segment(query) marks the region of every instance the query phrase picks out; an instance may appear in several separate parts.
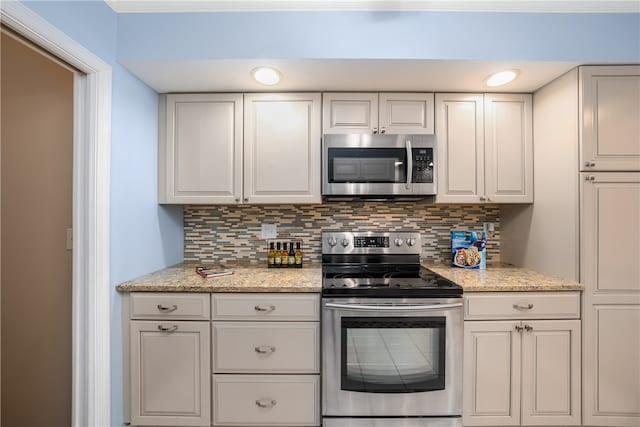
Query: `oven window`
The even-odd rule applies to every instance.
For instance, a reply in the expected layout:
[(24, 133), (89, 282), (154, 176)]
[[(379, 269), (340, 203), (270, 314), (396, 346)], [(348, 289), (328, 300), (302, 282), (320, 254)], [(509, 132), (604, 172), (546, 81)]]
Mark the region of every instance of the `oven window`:
[(397, 318), (389, 317), (343, 317), (341, 325), (341, 390), (374, 393), (408, 393), (441, 390), (445, 389), (445, 351), (446, 347), (445, 330), (446, 323), (444, 317)]
[(406, 169), (407, 157), (405, 148), (329, 148), (327, 162), (329, 183), (406, 183)]

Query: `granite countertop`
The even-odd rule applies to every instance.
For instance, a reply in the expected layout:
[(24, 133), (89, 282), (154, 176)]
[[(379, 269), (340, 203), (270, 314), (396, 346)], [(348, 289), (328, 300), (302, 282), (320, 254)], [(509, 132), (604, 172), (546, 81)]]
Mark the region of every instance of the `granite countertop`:
[(497, 292), (502, 291), (506, 292), (521, 291), (579, 291), (584, 289), (584, 285), (576, 282), (546, 275), (524, 268), (501, 264), (497, 265), (489, 265), (486, 270), (463, 269), (442, 264), (426, 263), (422, 262), (423, 266), (460, 285), (467, 292)]
[(233, 292), (237, 293), (244, 292), (250, 293), (263, 292), (286, 293), (314, 292), (319, 294), (322, 284), (321, 266), (306, 266), (302, 268), (268, 268), (256, 265), (225, 265), (225, 268), (233, 271), (233, 275), (204, 279), (195, 272), (196, 264), (182, 263), (120, 284), (115, 288), (121, 292)]

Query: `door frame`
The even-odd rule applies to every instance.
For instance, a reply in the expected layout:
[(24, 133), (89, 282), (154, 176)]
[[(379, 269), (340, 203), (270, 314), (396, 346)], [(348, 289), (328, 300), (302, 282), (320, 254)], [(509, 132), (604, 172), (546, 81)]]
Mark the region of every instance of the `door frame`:
[(110, 273), (109, 269), (110, 209), (110, 168), (112, 67), (20, 2), (9, 1), (0, 3), (0, 18), (2, 23), (27, 39), (81, 71), (74, 75), (73, 207), (72, 364), (72, 426), (111, 426), (110, 413)]

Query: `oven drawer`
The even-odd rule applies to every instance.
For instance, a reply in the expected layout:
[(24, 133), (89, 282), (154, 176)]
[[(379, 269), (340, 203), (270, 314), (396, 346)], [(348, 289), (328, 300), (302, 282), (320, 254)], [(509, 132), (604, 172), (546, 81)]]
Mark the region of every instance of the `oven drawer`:
[(213, 322), (212, 337), (214, 372), (273, 373), (319, 373), (319, 340), (320, 324), (316, 322), (283, 322), (279, 323), (267, 322)]
[(209, 320), (210, 312), (210, 294), (190, 293), (154, 293), (138, 292), (136, 293), (131, 293), (130, 314), (130, 319), (149, 319), (198, 320)]
[(215, 374), (213, 378), (213, 426), (316, 426), (320, 424), (319, 411), (319, 376), (315, 375), (225, 375)]
[(485, 293), (471, 293), (465, 294), (465, 320), (521, 319), (543, 319), (580, 318), (580, 292), (487, 292)]
[(319, 294), (215, 294), (212, 297), (212, 319), (217, 320), (249, 320), (272, 321), (319, 321), (320, 315), (320, 301)]

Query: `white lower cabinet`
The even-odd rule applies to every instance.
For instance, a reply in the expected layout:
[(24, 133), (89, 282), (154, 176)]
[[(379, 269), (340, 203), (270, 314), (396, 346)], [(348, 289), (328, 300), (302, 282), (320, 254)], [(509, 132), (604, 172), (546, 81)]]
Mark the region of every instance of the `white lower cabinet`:
[(320, 426), (320, 388), (319, 383), (320, 361), (320, 329), (319, 316), (320, 300), (318, 294), (236, 294), (214, 294), (212, 308), (212, 370), (213, 426), (220, 427), (243, 426)]
[(209, 354), (209, 322), (191, 321), (131, 321), (130, 325), (131, 385), (131, 424), (138, 426), (210, 426), (210, 390), (208, 376), (210, 371)]
[[(580, 320), (529, 320), (524, 312), (519, 316), (522, 320), (497, 320), (465, 321), (464, 336), (463, 425), (468, 426), (535, 426), (539, 425), (566, 426), (581, 425), (581, 331)], [(534, 308), (536, 304), (527, 303), (527, 293), (505, 293), (496, 295), (500, 300), (512, 296), (514, 305), (528, 307)], [(478, 294), (468, 297), (467, 306), (473, 305), (474, 297), (480, 300), (490, 298), (490, 294)], [(540, 293), (532, 293), (532, 301), (540, 302)], [(497, 317), (505, 314), (496, 312)], [(559, 299), (567, 299), (560, 294)]]
[(318, 426), (320, 422), (319, 413), (320, 391), (318, 375), (224, 375), (214, 374), (213, 379), (213, 425), (218, 426)]

